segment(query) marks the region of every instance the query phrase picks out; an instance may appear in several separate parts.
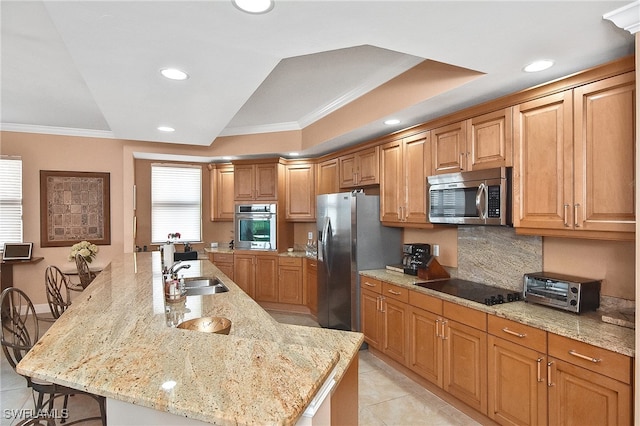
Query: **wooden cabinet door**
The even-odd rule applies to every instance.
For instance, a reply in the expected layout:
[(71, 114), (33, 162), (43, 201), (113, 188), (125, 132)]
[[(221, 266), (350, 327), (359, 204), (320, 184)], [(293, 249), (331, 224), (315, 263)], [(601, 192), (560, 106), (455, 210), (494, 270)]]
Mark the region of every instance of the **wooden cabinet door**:
[(550, 382), (548, 387), (549, 409), (549, 425), (632, 425), (632, 395), (631, 386), (610, 378), (555, 358), (550, 357), (548, 363)]
[(377, 184), (379, 183), (379, 147), (377, 146), (372, 148), (363, 150), (357, 153), (357, 172), (356, 184), (361, 186)]
[(444, 370), (443, 389), (476, 410), (486, 415), (487, 411), (487, 336), (485, 332), (454, 321), (445, 319), (444, 328), (443, 366)]
[(503, 425), (545, 425), (547, 421), (546, 355), (525, 347), (494, 336), (489, 334), (488, 341), (488, 417)]
[(404, 365), (407, 363), (408, 349), (408, 336), (407, 332), (408, 326), (407, 304), (385, 297), (382, 304), (383, 308), (383, 346), (382, 351), (387, 355)]
[(277, 189), (278, 185), (277, 174), (277, 164), (269, 163), (265, 164), (259, 164), (255, 165), (255, 199), (258, 200), (269, 200), (267, 201), (277, 200)]
[(254, 200), (255, 178), (255, 170), (253, 165), (234, 165), (234, 196), (235, 200)]
[(513, 166), (513, 158), (512, 153), (513, 147), (512, 132), (513, 134), (512, 115), (512, 108), (510, 107), (498, 111), (486, 114), (467, 120), (467, 135), (466, 170), (476, 170), (507, 166), (508, 167)]
[(404, 189), (403, 202), (403, 216), (405, 222), (423, 224), (427, 222), (426, 179), (431, 173), (431, 166), (430, 133), (426, 132), (405, 139), (403, 140), (402, 177)]
[(513, 190), (514, 200), (513, 219), (515, 227), (558, 229), (569, 229), (573, 192), (572, 94), (570, 90), (514, 106), (514, 130), (515, 158), (513, 172)]
[(211, 221), (234, 221), (235, 206), (234, 171), (233, 165), (225, 165), (223, 166), (217, 166), (211, 170), (210, 200), (211, 204)]
[(291, 266), (285, 265), (283, 266), (279, 266), (278, 271), (278, 302), (282, 303), (303, 305), (303, 287), (302, 266)]
[(402, 140), (397, 140), (383, 145), (380, 149), (380, 220), (383, 222), (394, 222), (399, 223), (403, 220), (402, 210), (404, 206), (404, 190), (405, 180), (403, 174), (403, 149)]
[(317, 188), (316, 195), (324, 194), (337, 193), (340, 189), (338, 167), (338, 159), (332, 159), (317, 164)]
[(345, 155), (338, 158), (339, 180), (339, 184), (340, 188), (350, 188), (356, 186), (357, 182), (356, 177), (357, 168), (356, 161), (356, 157), (354, 153), (349, 155)]
[(223, 273), (232, 280), (234, 280), (234, 264), (232, 263), (218, 263), (214, 265)]
[(311, 162), (306, 164), (293, 164), (285, 166), (285, 186), (286, 190), (285, 199), (285, 207), (286, 219), (290, 221), (311, 222), (315, 221), (316, 211), (315, 180), (315, 167)]
[(575, 114), (574, 161), (575, 179), (574, 183), (573, 226), (580, 230), (635, 232), (635, 177), (635, 102), (636, 96), (634, 72), (625, 74), (588, 84), (574, 89), (574, 102)]
[(307, 274), (306, 278), (307, 290), (307, 305), (309, 309), (314, 316), (317, 316), (318, 306), (318, 296), (317, 267), (317, 261), (310, 259), (305, 259), (307, 266)]
[(382, 329), (382, 318), (380, 306), (381, 302), (381, 296), (377, 293), (361, 288), (361, 331), (364, 335), (364, 340), (371, 346), (377, 349), (381, 349), (382, 345), (381, 339)]
[(409, 312), (409, 362), (408, 367), (418, 374), (422, 377), (441, 387), (443, 386), (442, 362), (443, 350), (442, 340), (439, 333), (442, 328), (442, 319), (438, 316), (430, 312), (414, 307)]
[(433, 169), (435, 174), (458, 172), (465, 169), (466, 145), (466, 122), (464, 121), (437, 128), (431, 131), (431, 135), (433, 147)]
[(255, 290), (255, 255), (234, 254), (234, 281), (240, 288), (252, 298), (254, 298)]
[(255, 300), (261, 301), (278, 302), (278, 293), (277, 256), (256, 255), (255, 258)]

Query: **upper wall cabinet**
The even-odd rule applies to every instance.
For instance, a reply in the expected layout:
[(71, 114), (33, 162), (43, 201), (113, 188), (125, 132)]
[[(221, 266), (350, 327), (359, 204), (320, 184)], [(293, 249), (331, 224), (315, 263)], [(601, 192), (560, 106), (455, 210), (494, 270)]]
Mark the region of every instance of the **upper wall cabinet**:
[(291, 162), (285, 166), (285, 208), (286, 220), (290, 221), (307, 222), (314, 222), (316, 214), (315, 207), (316, 202), (315, 189), (315, 164), (310, 161)]
[(244, 164), (234, 164), (234, 175), (235, 201), (276, 201), (278, 196), (278, 179), (277, 172), (279, 163), (273, 162), (271, 163)]
[(230, 164), (212, 164), (210, 167), (210, 183), (211, 221), (234, 221), (234, 167)]
[(438, 174), (485, 169), (513, 165), (512, 117), (512, 107), (501, 110), (489, 113), (432, 130), (434, 173)]
[(426, 202), (426, 178), (431, 172), (431, 161), (430, 132), (424, 132), (413, 136), (387, 143), (381, 146), (380, 151), (380, 220), (387, 225), (411, 227), (413, 225), (427, 225)]
[(520, 233), (613, 239), (632, 239), (635, 228), (634, 193), (635, 148), (634, 143), (635, 92), (634, 73), (626, 73), (518, 105), (515, 109), (514, 223)]
[(351, 188), (359, 186), (373, 185), (379, 183), (379, 146), (363, 150), (350, 154), (338, 157), (339, 177), (340, 188)]
[(335, 193), (340, 191), (338, 167), (338, 159), (334, 157), (334, 159), (323, 161), (317, 164), (317, 184), (316, 195)]

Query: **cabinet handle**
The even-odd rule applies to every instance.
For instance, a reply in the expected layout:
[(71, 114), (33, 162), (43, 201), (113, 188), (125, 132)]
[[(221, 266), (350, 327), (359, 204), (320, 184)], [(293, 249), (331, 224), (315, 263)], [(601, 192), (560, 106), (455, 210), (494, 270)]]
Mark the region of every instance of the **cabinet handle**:
[(502, 329), (502, 331), (508, 334), (515, 336), (519, 338), (523, 338), (526, 337), (526, 334), (515, 332), (510, 330), (506, 327)]
[(577, 227), (575, 228), (580, 227), (578, 219), (578, 213), (580, 205), (581, 204), (575, 204), (574, 207), (574, 226)]
[(556, 385), (551, 381), (551, 367), (553, 363), (552, 361), (547, 363), (547, 383), (548, 387), (551, 387)]
[(601, 361), (601, 359), (595, 358), (580, 354), (574, 350), (569, 350), (568, 353), (573, 356), (589, 361), (595, 363), (600, 363)]
[(367, 286), (372, 287), (376, 287), (376, 285), (371, 283), (367, 281), (366, 281), (363, 283)]
[(387, 291), (391, 294), (396, 295), (400, 295), (403, 293), (395, 291), (391, 289), (390, 289)]
[(440, 338), (441, 336), (439, 334), (439, 328), (438, 328), (440, 324), (440, 319), (436, 319), (438, 320), (435, 320), (435, 334), (436, 338)]
[(384, 303), (385, 298), (384, 296), (380, 296), (381, 300), (381, 312), (386, 312), (384, 304), (385, 302)]
[(403, 220), (402, 211), (402, 207), (398, 207), (398, 217), (401, 222)]
[(541, 377), (541, 364), (543, 359), (541, 358), (539, 358), (536, 360), (537, 364), (537, 382), (541, 382), (543, 381)]
[(459, 168), (460, 170), (464, 170), (464, 164), (463, 166), (465, 154), (466, 153), (462, 152), (460, 154), (460, 163)]
[(565, 227), (569, 227), (568, 220), (567, 221), (568, 215), (568, 209), (569, 205), (568, 204), (564, 204), (563, 207), (564, 207), (563, 216), (563, 223)]
[(442, 322), (442, 336), (441, 336), (443, 340), (447, 340), (449, 338), (447, 338), (445, 333), (445, 329), (447, 322), (448, 321), (444, 320)]

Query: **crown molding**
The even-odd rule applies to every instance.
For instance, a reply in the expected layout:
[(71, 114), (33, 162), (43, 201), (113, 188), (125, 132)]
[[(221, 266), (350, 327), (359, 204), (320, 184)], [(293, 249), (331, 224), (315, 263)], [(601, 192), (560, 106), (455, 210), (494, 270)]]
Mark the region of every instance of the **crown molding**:
[(640, 0), (636, 0), (636, 1), (607, 13), (603, 15), (603, 18), (611, 21), (617, 26), (633, 34), (637, 33), (640, 29)]
[(106, 131), (86, 129), (81, 129), (62, 127), (20, 124), (14, 123), (0, 123), (0, 131), (27, 133), (46, 134), (55, 135), (70, 136), (83, 137), (100, 138), (115, 139), (112, 131)]

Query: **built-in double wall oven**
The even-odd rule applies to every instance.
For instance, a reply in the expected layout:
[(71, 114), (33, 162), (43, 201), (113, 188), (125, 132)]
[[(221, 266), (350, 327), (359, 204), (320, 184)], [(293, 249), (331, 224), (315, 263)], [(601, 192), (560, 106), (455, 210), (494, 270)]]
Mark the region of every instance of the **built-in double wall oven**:
[(276, 250), (277, 204), (237, 204), (235, 210), (235, 214), (234, 218), (235, 226), (235, 249), (242, 249)]

